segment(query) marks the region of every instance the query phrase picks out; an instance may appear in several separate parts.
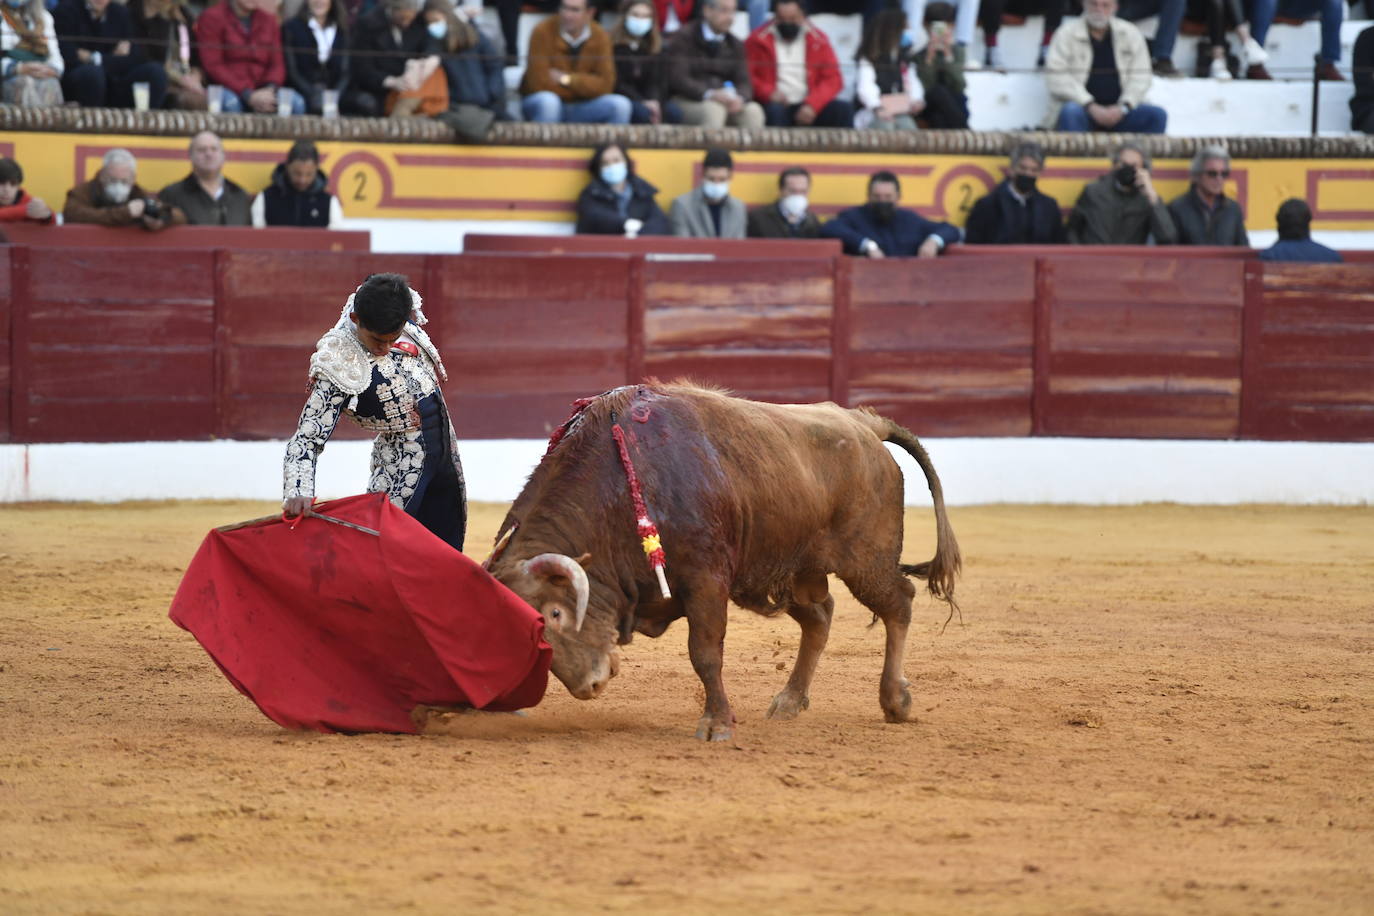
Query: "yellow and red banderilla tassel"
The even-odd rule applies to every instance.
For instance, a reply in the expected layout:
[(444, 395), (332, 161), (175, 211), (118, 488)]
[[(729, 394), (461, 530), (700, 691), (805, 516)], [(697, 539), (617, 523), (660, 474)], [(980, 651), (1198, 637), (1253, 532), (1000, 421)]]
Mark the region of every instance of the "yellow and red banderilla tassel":
[(637, 529), (645, 555), (654, 571), (658, 581), (663, 599), (671, 599), (671, 594), (666, 579), (666, 561), (658, 529), (650, 517), (643, 499), (640, 484), (626, 445), (624, 432), (617, 423), (611, 428), (627, 478), (637, 520)]

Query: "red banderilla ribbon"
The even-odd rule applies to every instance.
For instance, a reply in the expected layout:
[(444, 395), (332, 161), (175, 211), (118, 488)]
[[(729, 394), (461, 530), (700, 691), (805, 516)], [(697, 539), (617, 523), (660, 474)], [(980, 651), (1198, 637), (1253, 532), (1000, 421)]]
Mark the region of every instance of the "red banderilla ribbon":
[(643, 499), (640, 484), (627, 448), (623, 431), (617, 423), (611, 428), (627, 478), (637, 521), (637, 530), (646, 556), (657, 577), (663, 599), (671, 599), (671, 594), (666, 580), (665, 569), (666, 561), (658, 529), (650, 517)]

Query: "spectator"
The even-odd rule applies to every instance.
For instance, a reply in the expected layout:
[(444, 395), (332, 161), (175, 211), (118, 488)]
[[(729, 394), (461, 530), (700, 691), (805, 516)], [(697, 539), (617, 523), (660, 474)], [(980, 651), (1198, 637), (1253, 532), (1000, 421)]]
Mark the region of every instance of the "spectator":
[(328, 190), (328, 176), (319, 167), (319, 153), (313, 141), (301, 140), (292, 144), (285, 162), (275, 166), (270, 185), (254, 198), (250, 213), (253, 227), (284, 226), (326, 228), (336, 226), (344, 218), (338, 198)]
[(943, 8), (938, 17), (932, 18), (927, 0), (904, 0), (901, 4), (907, 15), (907, 22), (912, 23), (920, 22), (927, 25), (927, 36), (929, 37), (928, 24), (933, 21), (946, 22), (951, 30), (949, 48), (957, 50), (961, 69), (965, 63), (968, 46), (972, 44), (975, 29), (978, 23), (980, 0), (955, 0), (951, 3), (942, 2)]
[(61, 83), (64, 67), (52, 17), (45, 8), (43, 0), (30, 0), (16, 4), (11, 0), (5, 0), (0, 12), (0, 75), (3, 79), (0, 102), (21, 107), (49, 107), (63, 104)]
[(970, 244), (1061, 244), (1067, 239), (1058, 201), (1037, 190), (1036, 182), (1044, 167), (1045, 158), (1041, 147), (1033, 142), (1022, 142), (1011, 151), (1007, 178), (992, 191), (974, 204), (965, 226), (965, 242)]
[(744, 43), (754, 97), (764, 108), (766, 123), (771, 126), (853, 127), (854, 111), (851, 103), (838, 97), (843, 87), (843, 80), (837, 59), (829, 40), (806, 16), (805, 0), (775, 0), (773, 19), (757, 28)]
[(685, 28), (689, 23), (700, 18), (702, 5), (701, 0), (653, 0), (656, 10), (656, 24), (663, 35), (670, 36)]
[(505, 57), (504, 66), (519, 66), (522, 61), (519, 53), (526, 50), (519, 45), (520, 32), (519, 21), (523, 12), (552, 13), (558, 9), (558, 0), (495, 0), (503, 38)]
[(1239, 0), (1206, 0), (1205, 16), (1208, 30), (1207, 40), (1198, 43), (1196, 76), (1226, 81), (1234, 77), (1228, 59), (1229, 48), (1226, 35), (1229, 28), (1233, 26), (1241, 43), (1244, 61), (1255, 74), (1246, 76), (1251, 79), (1270, 79), (1263, 65), (1269, 59), (1266, 51), (1255, 42)]
[[(281, 35), (276, 16), (264, 8), (268, 0), (220, 0), (203, 12), (196, 24), (196, 37), (206, 78), (212, 84), (223, 86), (222, 111), (229, 113), (247, 112), (274, 113), (278, 110), (278, 91), (285, 81), (285, 68)], [(292, 92), (291, 110), (294, 115), (305, 112), (304, 99)]]
[(140, 45), (134, 43), (134, 32), (129, 12), (123, 3), (113, 3), (109, 0), (61, 0), (55, 9), (54, 20), (64, 64), (62, 81), (65, 98), (84, 107), (134, 107), (132, 83), (147, 83), (149, 87), (149, 108), (160, 109), (166, 93), (167, 77), (160, 63), (147, 60)]
[(1178, 244), (1193, 245), (1249, 246), (1248, 238), (1244, 225), (1244, 216), (1238, 203), (1225, 196), (1224, 186), (1231, 174), (1229, 153), (1223, 146), (1207, 145), (1198, 150), (1191, 163), (1190, 174), (1192, 182), (1188, 191), (1171, 202), (1168, 208), (1178, 236)]
[[(485, 139), (495, 121), (505, 119), (504, 105), (506, 90), (500, 54), (467, 13), (468, 7), (452, 8), (447, 0), (428, 0), (425, 11), (431, 33), (431, 41), (440, 42), (442, 66), (447, 85), (448, 108), (435, 117), (454, 129), (462, 140), (477, 143)], [(445, 34), (436, 38), (433, 32), (435, 21), (443, 21)]]
[(1360, 32), (1354, 44), (1351, 65), (1354, 91), (1349, 103), (1352, 114), (1352, 129), (1366, 133), (1374, 133), (1374, 26), (1370, 26)]
[(922, 85), (925, 104), (922, 118), (931, 128), (967, 129), (969, 115), (965, 90), (966, 84), (964, 72), (965, 46), (954, 44), (950, 23), (956, 12), (949, 3), (937, 2), (926, 5), (924, 23), (929, 39), (928, 44), (914, 55), (918, 78)]
[[(1153, 74), (1168, 78), (1175, 78), (1183, 76), (1172, 61), (1173, 51), (1186, 10), (1187, 0), (1125, 0), (1117, 14), (1121, 20), (1136, 23), (1151, 18), (1157, 18), (1157, 23), (1154, 38), (1145, 42), (1149, 52)], [(1086, 16), (1087, 10), (1086, 3), (1083, 10)]]
[(899, 130), (917, 130), (916, 116), (925, 108), (924, 90), (915, 65), (910, 56), (905, 14), (899, 7), (889, 7), (873, 17), (857, 52), (856, 95), (861, 107), (855, 117), (855, 127), (862, 129)]
[(1084, 17), (1057, 30), (1051, 45), (1047, 68), (1047, 83), (1053, 105), (1049, 121), (1057, 130), (1079, 132), (1094, 130), (1142, 133), (1164, 133), (1168, 115), (1162, 108), (1142, 103), (1153, 79), (1145, 41), (1136, 26), (1115, 16), (1117, 0), (1084, 0)]
[(1050, 43), (1062, 21), (1065, 4), (1062, 0), (982, 0), (979, 13), (979, 20), (983, 30), (986, 52), (984, 64), (990, 68), (1004, 71), (1006, 66), (998, 41), (1003, 15), (1007, 13), (1024, 16), (1043, 15), (1042, 36), (1036, 63), (1037, 68), (1043, 68)]
[(721, 149), (710, 149), (703, 159), (702, 183), (691, 191), (676, 198), (671, 204), (669, 218), (674, 236), (702, 238), (746, 238), (747, 213), (743, 202), (729, 195), (729, 187), (733, 171), (733, 161), (729, 152)]
[(31, 195), (23, 189), (23, 171), (19, 164), (11, 158), (0, 157), (0, 222), (18, 222), (23, 221), (50, 224), (55, 223), (55, 215), (45, 202)]
[(193, 225), (251, 226), (251, 199), (243, 189), (223, 175), (225, 155), (221, 139), (212, 131), (201, 131), (192, 138), (189, 149), (192, 171), (183, 179), (164, 188), (159, 194), (164, 203), (185, 215), (185, 220)]
[(718, 128), (727, 125), (751, 129), (761, 128), (765, 123), (764, 109), (754, 101), (744, 46), (729, 30), (736, 12), (736, 0), (701, 0), (701, 20), (685, 27), (671, 38), (665, 51), (668, 95), (682, 109), (684, 124)]
[(564, 122), (629, 124), (632, 108), (629, 98), (614, 93), (616, 78), (613, 49), (608, 34), (594, 21), (590, 0), (561, 0), (558, 15), (542, 22), (531, 32), (529, 57), (521, 88), (525, 97), (521, 108), (527, 120), (548, 123)]
[(418, 17), (426, 32), (420, 55), (405, 60), (400, 84), (387, 94), (384, 104), (384, 113), (390, 118), (423, 117), (436, 117), (449, 111), (450, 103), (447, 72), (441, 67), (441, 59), (451, 38), (457, 41), (465, 37), (467, 30), (458, 19), (451, 5), (444, 0), (426, 0)]
[(670, 235), (672, 226), (655, 200), (658, 189), (635, 173), (634, 164), (623, 147), (615, 143), (604, 143), (595, 149), (589, 161), (591, 180), (581, 193), (577, 202), (577, 234), (636, 235)]
[(350, 85), (343, 107), (348, 113), (369, 117), (384, 115), (389, 94), (403, 90), (409, 85), (406, 79), (408, 61), (424, 57), (429, 36), (424, 18), (419, 15), (422, 0), (385, 0), (357, 19), (354, 24), (352, 41), (355, 54), (352, 61)]
[(682, 123), (681, 108), (667, 100), (661, 35), (655, 23), (655, 9), (652, 0), (626, 0), (621, 9), (621, 18), (610, 34), (613, 45), (616, 76), (615, 92), (631, 101), (631, 123), (640, 124)]
[(1259, 254), (1260, 260), (1275, 261), (1325, 263), (1338, 263), (1344, 260), (1337, 251), (1310, 239), (1311, 210), (1304, 200), (1292, 197), (1279, 206), (1276, 217), (1279, 241)]
[(324, 109), (324, 94), (326, 90), (337, 92), (336, 103), (348, 89), (351, 66), (349, 53), (350, 35), (348, 15), (342, 0), (306, 0), (297, 14), (285, 22), (282, 29), (282, 41), (288, 83), (303, 99), (306, 111), (312, 114), (322, 114)]
[(1068, 241), (1073, 244), (1145, 244), (1152, 235), (1157, 245), (1177, 244), (1177, 232), (1170, 214), (1154, 187), (1150, 175), (1151, 160), (1139, 146), (1128, 142), (1122, 145), (1113, 156), (1113, 170), (1084, 187), (1069, 218), (1067, 229)]
[(747, 236), (755, 238), (816, 238), (820, 236), (821, 222), (810, 210), (808, 197), (811, 184), (810, 174), (804, 167), (788, 167), (779, 174), (779, 193), (777, 201), (748, 210)]
[(64, 222), (70, 224), (84, 223), (111, 226), (137, 225), (153, 232), (186, 222), (184, 214), (160, 201), (156, 195), (150, 194), (136, 183), (137, 162), (126, 149), (112, 149), (104, 155), (101, 168), (94, 179), (69, 190), (63, 212)]
[[(1346, 6), (1344, 0), (1254, 0), (1252, 8), (1252, 33), (1256, 44), (1262, 48), (1265, 43), (1268, 31), (1276, 15), (1300, 20), (1305, 20), (1319, 14), (1321, 22), (1321, 36), (1317, 67), (1317, 78), (1322, 81), (1345, 81), (1336, 64), (1341, 54), (1340, 32)], [(1267, 72), (1262, 75), (1251, 75), (1247, 71), (1247, 79), (1262, 79), (1268, 76)]]
[(917, 256), (927, 258), (937, 257), (949, 244), (960, 241), (960, 230), (949, 223), (930, 221), (911, 211), (899, 208), (900, 184), (896, 175), (888, 171), (879, 171), (871, 176), (868, 185), (868, 201), (866, 205), (845, 210), (822, 226), (821, 236), (841, 239), (845, 253), (873, 258)]
[(179, 0), (129, 0), (129, 10), (136, 42), (147, 59), (161, 63), (166, 77), (166, 94), (162, 106), (173, 109), (202, 110), (207, 109), (207, 97), (198, 54), (192, 40), (193, 12)]

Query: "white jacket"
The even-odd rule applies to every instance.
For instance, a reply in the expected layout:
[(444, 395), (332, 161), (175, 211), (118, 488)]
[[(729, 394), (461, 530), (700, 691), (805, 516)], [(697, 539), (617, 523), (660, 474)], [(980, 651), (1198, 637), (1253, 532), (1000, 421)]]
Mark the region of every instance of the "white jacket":
[[(1082, 17), (1065, 23), (1055, 33), (1048, 54), (1045, 69), (1051, 104), (1046, 126), (1053, 127), (1064, 103), (1073, 102), (1086, 106), (1094, 100), (1086, 87), (1093, 59), (1092, 47), (1086, 22)], [(1152, 61), (1144, 37), (1135, 25), (1123, 19), (1113, 18), (1109, 22), (1114, 57), (1122, 88), (1120, 101), (1134, 108), (1144, 101), (1152, 83)]]
[[(57, 71), (57, 77), (61, 77), (64, 70), (64, 63), (58, 46), (53, 19), (49, 12), (40, 7), (42, 19), (42, 31), (49, 51), (46, 63)], [(0, 51), (9, 51), (19, 43), (19, 35), (4, 18), (0, 16)], [(9, 78), (19, 62), (5, 57), (3, 64), (3, 73), (0, 78)]]
[[(864, 129), (869, 127), (875, 118), (874, 112), (880, 105), (882, 94), (879, 89), (876, 79), (876, 70), (871, 61), (861, 58), (858, 63), (856, 78), (856, 96), (861, 108), (856, 114), (855, 129)], [(909, 99), (914, 102), (924, 102), (924, 89), (917, 75), (915, 65), (908, 63), (902, 69), (904, 89)]]

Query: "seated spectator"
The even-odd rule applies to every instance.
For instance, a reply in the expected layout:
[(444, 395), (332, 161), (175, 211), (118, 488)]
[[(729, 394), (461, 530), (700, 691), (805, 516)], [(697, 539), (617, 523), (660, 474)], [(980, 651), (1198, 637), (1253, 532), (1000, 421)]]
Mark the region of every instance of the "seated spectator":
[[(1168, 78), (1175, 78), (1183, 76), (1172, 61), (1172, 55), (1186, 9), (1187, 0), (1123, 0), (1120, 10), (1115, 14), (1121, 19), (1134, 24), (1153, 17), (1158, 18), (1154, 38), (1146, 41), (1153, 74)], [(1086, 16), (1087, 10), (1086, 4), (1083, 10)]]
[[(1336, 65), (1341, 55), (1340, 33), (1346, 6), (1344, 0), (1254, 0), (1252, 7), (1251, 27), (1254, 40), (1262, 49), (1275, 16), (1303, 20), (1319, 15), (1321, 22), (1321, 35), (1317, 66), (1317, 78), (1323, 81), (1345, 81)], [(1263, 79), (1269, 75), (1253, 76), (1247, 72), (1247, 79)]]
[[(221, 0), (203, 11), (195, 26), (196, 38), (206, 78), (210, 84), (224, 86), (222, 110), (227, 113), (249, 112), (274, 113), (278, 110), (277, 90), (285, 83), (285, 67), (279, 26), (275, 15), (264, 8), (268, 0)], [(305, 110), (304, 99), (293, 93), (292, 114), (302, 114)]]
[(960, 230), (949, 223), (930, 221), (911, 211), (899, 209), (900, 185), (897, 175), (887, 171), (879, 171), (871, 176), (868, 185), (868, 201), (866, 205), (845, 210), (822, 226), (821, 236), (841, 239), (845, 253), (877, 259), (888, 257), (937, 257), (948, 245), (960, 241)]
[(964, 72), (966, 47), (954, 44), (950, 23), (956, 13), (949, 3), (937, 2), (926, 5), (924, 23), (929, 39), (928, 44), (912, 56), (926, 103), (920, 117), (930, 128), (967, 129), (969, 113), (965, 92), (966, 82)]
[(1270, 247), (1259, 254), (1260, 260), (1273, 261), (1324, 263), (1338, 263), (1344, 261), (1339, 252), (1312, 240), (1310, 236), (1311, 209), (1303, 199), (1291, 198), (1281, 204), (1276, 214), (1278, 240)]
[(1062, 22), (1065, 4), (1062, 0), (983, 0), (980, 4), (979, 19), (983, 32), (986, 51), (984, 63), (987, 67), (1003, 71), (1007, 68), (998, 42), (1003, 15), (1008, 13), (1025, 17), (1037, 15), (1043, 16), (1042, 36), (1036, 62), (1037, 68), (1043, 68), (1049, 46), (1055, 33)]
[(737, 9), (736, 0), (701, 0), (701, 19), (679, 30), (669, 41), (664, 55), (668, 96), (682, 109), (684, 124), (718, 128), (727, 125), (751, 129), (761, 128), (765, 121), (764, 109), (754, 101), (744, 46), (729, 30)]
[(303, 98), (306, 112), (321, 115), (324, 109), (324, 94), (326, 90), (337, 93), (336, 102), (343, 97), (349, 83), (351, 66), (348, 51), (350, 40), (349, 19), (342, 0), (306, 0), (297, 14), (285, 22), (282, 28), (282, 40), (288, 85)]
[(1059, 29), (1052, 40), (1046, 71), (1052, 107), (1049, 123), (1058, 130), (1080, 132), (1091, 130), (1142, 133), (1164, 133), (1168, 114), (1161, 108), (1143, 103), (1153, 78), (1144, 37), (1132, 23), (1115, 17), (1116, 0), (1084, 0), (1084, 17)]
[(101, 168), (95, 178), (68, 191), (63, 213), (64, 222), (68, 224), (84, 223), (111, 226), (139, 226), (152, 232), (185, 222), (184, 214), (164, 203), (135, 183), (137, 164), (133, 155), (124, 149), (112, 149), (104, 155)]
[(162, 189), (159, 196), (167, 206), (184, 214), (186, 221), (193, 225), (251, 226), (251, 198), (241, 187), (223, 175), (225, 155), (221, 139), (212, 131), (201, 131), (192, 138), (189, 149), (192, 171), (185, 178)]
[(319, 153), (313, 141), (303, 140), (292, 144), (285, 162), (275, 166), (270, 184), (253, 201), (251, 208), (251, 224), (256, 227), (271, 226), (288, 226), (326, 228), (337, 225), (343, 214), (337, 197), (328, 191), (328, 176), (319, 167)]
[(1354, 91), (1349, 103), (1352, 114), (1352, 129), (1366, 133), (1374, 133), (1374, 26), (1370, 26), (1361, 31), (1356, 39), (1352, 52), (1352, 78)]
[(440, 64), (450, 39), (461, 40), (467, 32), (447, 0), (426, 0), (418, 18), (427, 30), (420, 55), (406, 60), (399, 86), (388, 93), (384, 102), (384, 113), (391, 118), (422, 117), (435, 117), (448, 112), (450, 103), (447, 73)]
[(54, 22), (64, 63), (62, 81), (65, 98), (84, 107), (134, 107), (132, 83), (147, 83), (149, 87), (149, 106), (154, 109), (160, 108), (166, 93), (167, 79), (161, 64), (146, 59), (141, 45), (135, 44), (130, 14), (123, 3), (113, 3), (109, 0), (60, 0), (54, 12)]
[(590, 0), (561, 0), (558, 15), (542, 22), (531, 33), (528, 63), (521, 85), (523, 115), (527, 120), (548, 123), (567, 122), (629, 124), (632, 108), (628, 98), (613, 93), (616, 79), (613, 49), (608, 34), (594, 21)]
[(1036, 189), (1036, 182), (1044, 167), (1044, 154), (1040, 146), (1033, 142), (1024, 142), (1014, 147), (1010, 155), (1008, 177), (992, 191), (974, 204), (965, 227), (965, 242), (969, 244), (1057, 244), (1065, 242), (1067, 238), (1058, 202)]
[(425, 11), (431, 42), (436, 42), (446, 82), (448, 107), (434, 117), (451, 127), (465, 141), (477, 143), (485, 139), (495, 121), (506, 119), (504, 105), (506, 90), (501, 57), (493, 44), (461, 7), (455, 10), (447, 0), (427, 0)]
[(654, 198), (658, 189), (635, 173), (633, 161), (619, 144), (607, 143), (596, 147), (589, 161), (591, 180), (581, 193), (577, 202), (576, 234), (636, 235), (670, 235), (672, 230), (668, 220)]
[(838, 97), (843, 87), (843, 79), (836, 56), (827, 36), (807, 19), (805, 0), (775, 0), (773, 19), (756, 29), (744, 43), (754, 97), (764, 108), (766, 123), (771, 126), (853, 127), (854, 111), (851, 103)]
[(30, 0), (16, 4), (6, 0), (0, 8), (0, 77), (3, 81), (0, 91), (0, 102), (21, 107), (51, 107), (63, 104), (61, 82), (64, 66), (52, 17), (45, 8), (43, 0)]
[[(981, 6), (980, 0), (954, 0), (943, 4), (946, 10), (933, 20), (926, 0), (904, 0), (901, 4), (907, 15), (908, 23), (939, 21), (946, 22), (951, 30), (949, 45), (952, 49), (957, 49), (961, 68), (965, 65), (968, 47), (972, 44)], [(978, 64), (974, 64), (972, 69), (976, 69)]]
[(656, 10), (656, 25), (663, 35), (669, 37), (678, 32), (695, 20), (701, 17), (702, 0), (653, 0)]
[(419, 15), (422, 0), (384, 0), (380, 4), (358, 18), (354, 23), (352, 40), (354, 53), (352, 60), (350, 85), (340, 109), (346, 113), (369, 117), (379, 117), (386, 113), (386, 103), (391, 93), (406, 89), (409, 85), (406, 79), (408, 61), (425, 57), (429, 37), (426, 21)]
[(146, 59), (161, 63), (166, 77), (166, 92), (162, 107), (189, 110), (207, 110), (207, 96), (198, 54), (192, 39), (194, 15), (188, 6), (178, 0), (129, 0), (128, 6), (136, 42)]
[(669, 217), (674, 235), (680, 237), (711, 238), (746, 238), (747, 212), (743, 202), (729, 194), (729, 187), (733, 172), (733, 161), (729, 152), (721, 149), (710, 149), (703, 159), (702, 181), (699, 186), (675, 199), (670, 206)]
[(55, 215), (45, 202), (31, 195), (23, 189), (23, 171), (19, 164), (11, 158), (0, 157), (0, 222), (32, 222), (49, 225), (55, 223)]
[(1177, 233), (1170, 213), (1155, 189), (1150, 176), (1151, 160), (1139, 146), (1127, 142), (1114, 153), (1112, 171), (1084, 187), (1069, 217), (1067, 228), (1068, 241), (1073, 244), (1093, 244), (1142, 245), (1152, 237), (1158, 245), (1177, 244)]
[(811, 179), (809, 172), (803, 167), (788, 167), (780, 173), (778, 182), (779, 190), (778, 198), (775, 202), (749, 209), (747, 221), (747, 236), (754, 238), (817, 238), (820, 234), (821, 223), (817, 216), (809, 210), (809, 194)]
[(613, 45), (616, 76), (615, 92), (631, 101), (631, 123), (640, 124), (681, 123), (682, 115), (677, 105), (666, 100), (666, 88), (661, 36), (655, 23), (655, 8), (652, 0), (626, 0), (621, 9), (621, 18), (610, 34)]
[(1207, 39), (1198, 43), (1195, 77), (1228, 81), (1236, 76), (1231, 70), (1227, 32), (1233, 27), (1241, 43), (1244, 64), (1250, 68), (1247, 79), (1270, 79), (1269, 74), (1263, 65), (1268, 59), (1268, 55), (1253, 38), (1240, 0), (1191, 0), (1187, 14), (1190, 19), (1197, 15), (1192, 4), (1203, 5), (1202, 15), (1207, 25)]
[(1244, 225), (1244, 217), (1238, 202), (1225, 197), (1224, 186), (1231, 173), (1229, 152), (1223, 147), (1211, 145), (1200, 148), (1193, 158), (1190, 169), (1191, 183), (1189, 190), (1171, 202), (1168, 208), (1178, 236), (1178, 244), (1191, 245), (1249, 246), (1248, 238)]
[(856, 93), (860, 108), (855, 117), (855, 127), (860, 129), (903, 130), (917, 130), (916, 116), (925, 108), (924, 90), (910, 53), (905, 14), (900, 8), (890, 7), (876, 15), (867, 30), (857, 52)]
[(504, 66), (518, 66), (523, 62), (519, 55), (522, 50), (519, 44), (520, 27), (519, 23), (522, 12), (553, 13), (557, 11), (559, 0), (495, 0), (503, 40), (505, 56)]

